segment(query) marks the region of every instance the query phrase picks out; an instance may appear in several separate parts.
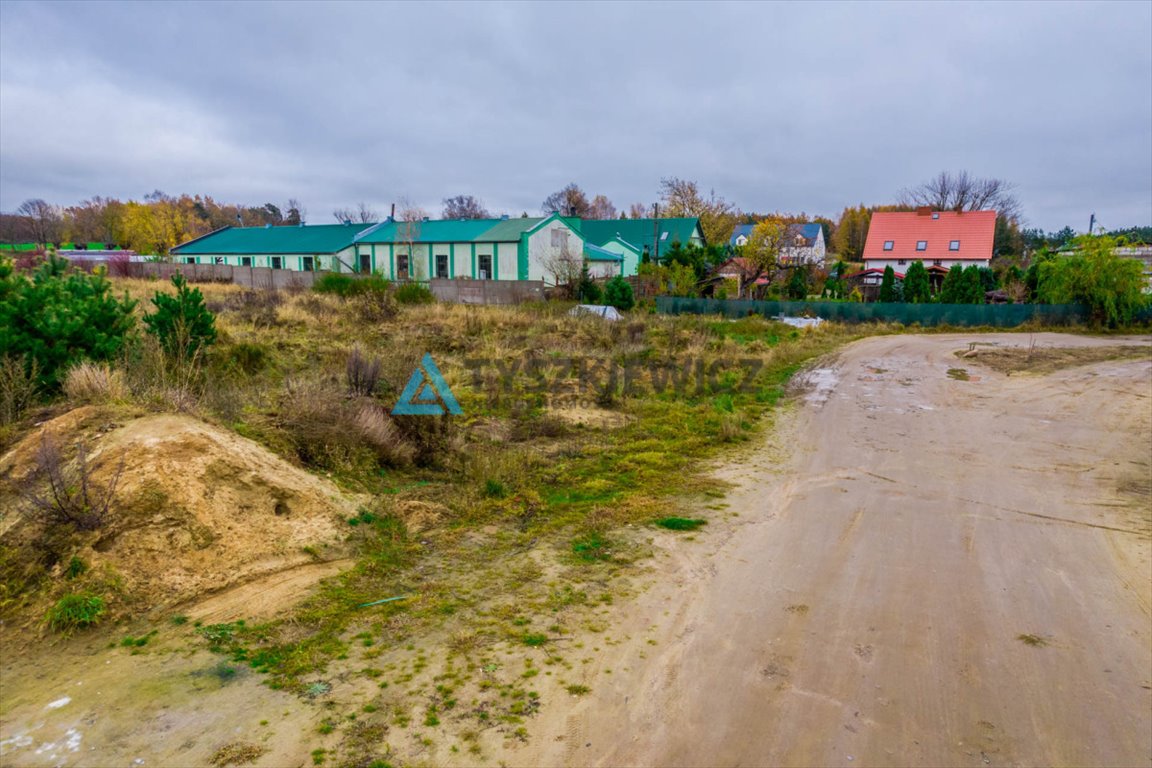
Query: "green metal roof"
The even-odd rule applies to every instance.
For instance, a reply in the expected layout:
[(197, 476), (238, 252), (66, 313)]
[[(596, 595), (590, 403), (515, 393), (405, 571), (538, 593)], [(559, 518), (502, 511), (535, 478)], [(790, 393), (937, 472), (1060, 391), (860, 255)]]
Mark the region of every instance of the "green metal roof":
[[(642, 251), (646, 246), (653, 252), (654, 232), (654, 219), (627, 219), (583, 220), (582, 233), (587, 242), (597, 245), (603, 245), (617, 236)], [(677, 241), (687, 245), (697, 230), (698, 218), (663, 218), (659, 220), (660, 250), (663, 251)]]
[[(321, 225), (245, 228), (226, 228), (173, 248), (173, 253), (179, 255), (222, 254), (318, 254), (335, 253), (356, 243), (397, 243), (410, 241), (424, 243), (475, 242), (519, 242), (522, 235), (554, 217), (523, 217), (506, 219), (434, 220), (415, 222), (383, 222), (379, 224)], [(578, 220), (555, 217), (580, 234), (585, 241), (596, 246), (602, 246), (618, 237), (639, 251), (653, 243), (653, 219)], [(693, 218), (659, 219), (661, 252), (677, 241), (687, 244), (696, 232), (698, 219)]]
[(337, 252), (352, 245), (357, 234), (373, 225), (367, 224), (347, 225), (330, 225), (285, 226), (275, 227), (225, 228), (173, 248), (172, 253), (180, 255), (219, 254), (329, 254)]
[(586, 242), (584, 248), (584, 257), (590, 261), (606, 261), (621, 262), (625, 259), (622, 255), (606, 250), (600, 247)]
[(537, 225), (544, 221), (544, 218), (536, 217), (525, 217), (523, 218), (511, 218), (504, 220), (498, 219), (490, 221), (491, 227), (476, 239), (487, 242), (500, 242), (519, 241), (522, 233), (532, 229)]
[(434, 220), (411, 222), (385, 222), (361, 234), (356, 241), (363, 243), (418, 242), (425, 243), (466, 242), (518, 242), (522, 232), (529, 230), (545, 219), (539, 218), (510, 218), (506, 219)]

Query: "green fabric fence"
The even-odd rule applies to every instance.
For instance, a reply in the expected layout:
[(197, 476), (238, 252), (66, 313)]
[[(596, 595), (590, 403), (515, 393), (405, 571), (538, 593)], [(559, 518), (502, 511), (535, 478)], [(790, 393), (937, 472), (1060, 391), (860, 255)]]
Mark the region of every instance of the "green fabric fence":
[(910, 325), (916, 323), (926, 327), (939, 325), (1013, 327), (1032, 321), (1045, 325), (1073, 325), (1085, 322), (1086, 314), (1082, 305), (1003, 304), (993, 305), (831, 302), (827, 301), (766, 301), (687, 298), (661, 296), (656, 298), (656, 311), (667, 314), (714, 314), (732, 318), (760, 315), (770, 318), (782, 315), (816, 317), (845, 323), (888, 322)]

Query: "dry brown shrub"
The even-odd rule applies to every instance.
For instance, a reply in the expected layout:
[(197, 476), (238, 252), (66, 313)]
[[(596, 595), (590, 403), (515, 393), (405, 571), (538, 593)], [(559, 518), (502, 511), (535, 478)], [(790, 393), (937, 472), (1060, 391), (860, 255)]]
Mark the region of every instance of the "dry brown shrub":
[(127, 381), (122, 371), (113, 368), (107, 364), (84, 361), (70, 368), (62, 385), (64, 392), (71, 401), (78, 404), (89, 403), (96, 404), (126, 400), (129, 393)]
[(353, 418), (353, 422), (360, 435), (376, 450), (381, 459), (391, 466), (403, 466), (411, 464), (415, 456), (415, 448), (407, 442), (388, 414), (378, 404), (367, 402), (360, 405)]

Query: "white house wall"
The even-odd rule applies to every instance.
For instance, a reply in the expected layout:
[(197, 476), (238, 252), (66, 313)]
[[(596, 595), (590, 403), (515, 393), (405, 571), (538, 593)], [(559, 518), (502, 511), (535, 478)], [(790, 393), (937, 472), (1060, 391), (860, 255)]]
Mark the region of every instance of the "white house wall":
[[(555, 219), (529, 235), (528, 246), (528, 280), (543, 280), (548, 285), (554, 285), (555, 277), (546, 270), (545, 264), (562, 255), (562, 247), (552, 245), (552, 231), (561, 231), (567, 233), (567, 244), (568, 254), (578, 262), (583, 258), (584, 242), (581, 236), (561, 221)], [(509, 275), (515, 275), (514, 271)]]
[[(891, 266), (895, 272), (903, 274), (915, 260), (879, 259), (865, 260), (865, 269), (873, 268), (883, 270), (887, 266)], [(948, 269), (955, 264), (965, 267), (973, 264), (979, 267), (988, 267), (990, 260), (972, 259), (941, 259), (938, 265)], [(930, 267), (936, 264), (936, 261), (923, 260), (924, 267)]]

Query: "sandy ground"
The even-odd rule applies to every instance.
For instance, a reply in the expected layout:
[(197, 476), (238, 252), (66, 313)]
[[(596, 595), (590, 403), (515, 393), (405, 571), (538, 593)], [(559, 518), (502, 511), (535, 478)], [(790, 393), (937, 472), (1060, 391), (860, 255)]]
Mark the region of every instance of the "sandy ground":
[[(1148, 557), (1152, 521), (1152, 364), (1145, 360), (1110, 362), (1038, 376), (998, 374), (953, 354), (971, 342), (1026, 346), (1030, 337), (1018, 335), (892, 336), (865, 340), (846, 349), (837, 362), (812, 373), (808, 399), (785, 420), (776, 445), (759, 448), (727, 472), (739, 487), (728, 500), (737, 522), (710, 525), (707, 535), (677, 544), (660, 583), (631, 605), (620, 629), (630, 640), (602, 651), (585, 677), (592, 693), (548, 709), (529, 747), (501, 757), (516, 765), (703, 766), (820, 765), (837, 766), (1152, 765), (1152, 569)], [(1046, 334), (1035, 337), (1038, 346), (1115, 345), (1109, 340)], [(969, 381), (949, 377), (952, 368), (967, 368)]]

